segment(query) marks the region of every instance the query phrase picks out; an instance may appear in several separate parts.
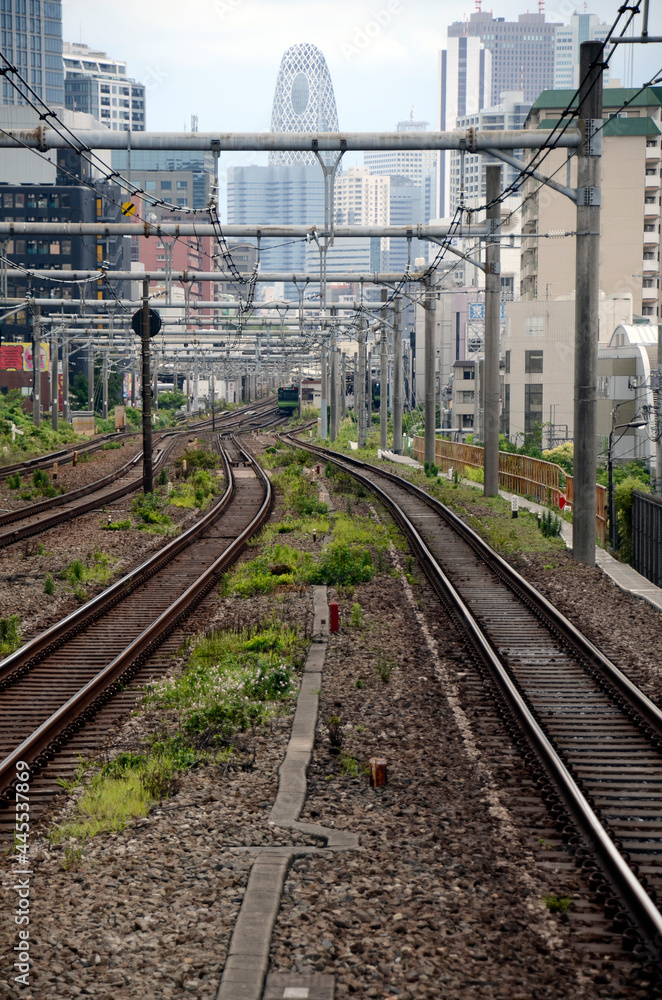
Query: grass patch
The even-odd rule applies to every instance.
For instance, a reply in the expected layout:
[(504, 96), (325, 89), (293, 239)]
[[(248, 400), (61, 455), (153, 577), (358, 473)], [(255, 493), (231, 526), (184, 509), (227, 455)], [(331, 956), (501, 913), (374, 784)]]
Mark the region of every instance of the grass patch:
[(0, 658), (9, 655), (21, 646), (22, 642), (22, 632), (20, 626), (20, 620), (18, 614), (14, 614), (4, 618), (0, 618)]
[(303, 466), (296, 463), (290, 465), (282, 471), (274, 474), (272, 480), (277, 489), (281, 491), (287, 511), (298, 517), (307, 517), (328, 514), (328, 505), (319, 500), (318, 488), (308, 477), (303, 474)]
[(138, 529), (152, 533), (166, 535), (172, 535), (177, 533), (178, 529), (164, 510), (168, 500), (160, 491), (146, 494), (140, 493), (132, 500), (131, 511), (134, 517), (138, 522)]
[(307, 643), (296, 631), (274, 618), (258, 628), (235, 632), (218, 632), (196, 643), (191, 652), (186, 670), (179, 676), (153, 685), (146, 693), (144, 700), (161, 708), (179, 710), (182, 714), (183, 729), (189, 734), (203, 733), (211, 728), (221, 739), (236, 731), (262, 725), (273, 715), (284, 708), (294, 698), (294, 671), (302, 664)]
[(554, 894), (551, 894), (543, 896), (543, 901), (548, 910), (552, 913), (556, 913), (567, 914), (569, 911), (573, 903), (572, 897), (564, 896), (559, 896)]
[(213, 498), (220, 490), (218, 478), (205, 469), (198, 469), (190, 477), (178, 483), (172, 490), (168, 498), (169, 505), (187, 509), (198, 509), (203, 510), (209, 506)]
[(68, 564), (61, 570), (59, 575), (73, 590), (79, 599), (85, 599), (87, 595), (86, 586), (91, 585), (99, 585), (104, 586), (109, 583), (112, 578), (116, 561), (97, 547), (85, 561), (77, 559)]

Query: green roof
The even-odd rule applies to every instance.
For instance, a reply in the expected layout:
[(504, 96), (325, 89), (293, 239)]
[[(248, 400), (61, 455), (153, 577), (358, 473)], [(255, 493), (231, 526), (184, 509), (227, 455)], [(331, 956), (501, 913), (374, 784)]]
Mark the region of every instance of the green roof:
[[(606, 87), (603, 91), (603, 109), (620, 108), (628, 102), (633, 102), (627, 106), (632, 108), (662, 105), (662, 87), (647, 87), (639, 94), (637, 88), (616, 88)], [(543, 109), (565, 109), (572, 102), (573, 107), (577, 106), (576, 92), (572, 90), (547, 90), (542, 92), (538, 98), (532, 106), (532, 111)]]
[[(619, 118), (615, 117), (604, 121), (603, 133), (606, 137), (613, 136), (656, 136), (660, 134), (660, 130), (656, 123), (649, 117), (641, 117)], [(550, 119), (542, 120), (537, 126), (538, 129), (551, 129), (556, 127), (561, 119)], [(574, 122), (571, 122), (571, 127), (574, 127)]]

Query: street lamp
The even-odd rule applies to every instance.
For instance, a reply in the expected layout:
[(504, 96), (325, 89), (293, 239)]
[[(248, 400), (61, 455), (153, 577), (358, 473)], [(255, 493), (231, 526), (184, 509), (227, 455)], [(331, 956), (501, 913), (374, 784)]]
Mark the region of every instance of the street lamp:
[(608, 496), (609, 518), (609, 538), (611, 550), (615, 550), (617, 543), (617, 532), (613, 478), (613, 457), (614, 431), (622, 429), (644, 427), (647, 423), (647, 419), (640, 419), (618, 425), (614, 425), (618, 405), (612, 413), (612, 428), (609, 435), (608, 446)]

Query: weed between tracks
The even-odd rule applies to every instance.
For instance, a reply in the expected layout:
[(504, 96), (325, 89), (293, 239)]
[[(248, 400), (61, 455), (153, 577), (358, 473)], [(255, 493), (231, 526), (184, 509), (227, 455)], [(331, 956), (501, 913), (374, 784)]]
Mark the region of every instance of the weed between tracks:
[(101, 832), (118, 832), (150, 811), (153, 805), (173, 792), (179, 775), (190, 768), (203, 765), (227, 768), (233, 760), (233, 737), (242, 730), (264, 726), (275, 715), (289, 710), (295, 695), (295, 673), (303, 664), (308, 641), (275, 617), (258, 627), (238, 632), (217, 632), (192, 644), (186, 669), (179, 675), (147, 687), (143, 701), (147, 707), (168, 714), (168, 732), (156, 731), (143, 753), (121, 753), (107, 765), (80, 763), (72, 782), (60, 782), (66, 788), (80, 792), (70, 818), (52, 828), (49, 834), (51, 845), (65, 844), (63, 866), (74, 867), (81, 858), (81, 846)]

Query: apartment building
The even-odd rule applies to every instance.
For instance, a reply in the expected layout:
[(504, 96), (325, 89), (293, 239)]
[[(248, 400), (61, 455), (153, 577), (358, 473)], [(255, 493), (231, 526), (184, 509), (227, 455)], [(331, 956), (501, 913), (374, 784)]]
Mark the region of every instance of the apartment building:
[[(662, 87), (650, 87), (639, 93), (635, 89), (605, 88), (604, 109), (600, 262), (600, 287), (607, 295), (628, 293), (632, 295), (634, 313), (659, 323), (662, 311), (659, 290), (661, 186), (660, 181)], [(556, 299), (575, 292), (575, 251), (576, 207), (568, 198), (530, 179), (523, 186), (521, 296), (524, 300)], [(573, 91), (544, 91), (533, 105), (526, 124), (527, 128), (552, 129), (573, 97)], [(568, 158), (566, 150), (554, 149), (545, 157), (544, 172), (565, 183), (568, 172), (570, 186), (576, 186), (576, 156)]]

